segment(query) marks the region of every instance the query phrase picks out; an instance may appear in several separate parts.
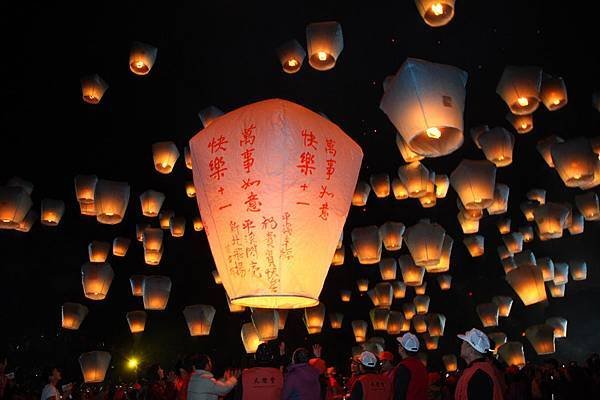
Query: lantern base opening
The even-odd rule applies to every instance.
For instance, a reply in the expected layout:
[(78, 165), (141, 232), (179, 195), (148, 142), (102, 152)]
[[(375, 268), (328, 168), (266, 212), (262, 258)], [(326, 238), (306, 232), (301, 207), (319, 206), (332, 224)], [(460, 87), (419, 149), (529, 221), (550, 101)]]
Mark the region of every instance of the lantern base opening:
[(310, 56), (309, 60), (309, 64), (315, 69), (321, 71), (326, 71), (331, 69), (336, 65), (336, 60), (334, 56), (330, 54), (325, 52), (320, 51)]
[(538, 108), (539, 104), (539, 99), (532, 97), (526, 97), (527, 101), (522, 101), (523, 106), (517, 101), (510, 106), (510, 110), (513, 114), (518, 115), (527, 115), (532, 113)]
[(426, 11), (424, 15), (424, 20), (429, 26), (434, 27), (438, 27), (446, 25), (453, 18), (454, 14), (454, 8), (448, 4), (440, 4), (438, 7), (441, 7), (441, 10), (437, 7), (435, 11), (431, 8)]
[(286, 309), (294, 309), (312, 307), (319, 304), (319, 300), (309, 297), (298, 295), (263, 295), (259, 296), (247, 296), (231, 299), (231, 304), (255, 308)]

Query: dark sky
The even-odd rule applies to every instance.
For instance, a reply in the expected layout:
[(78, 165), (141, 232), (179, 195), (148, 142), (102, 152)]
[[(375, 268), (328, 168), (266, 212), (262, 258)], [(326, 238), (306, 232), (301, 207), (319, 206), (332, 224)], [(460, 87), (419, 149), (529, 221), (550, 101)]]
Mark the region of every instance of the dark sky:
[[(526, 223), (518, 208), (528, 188), (545, 188), (551, 201), (572, 201), (580, 189), (566, 189), (556, 172), (547, 167), (535, 149), (536, 141), (554, 133), (566, 138), (599, 135), (600, 115), (591, 105), (591, 95), (598, 86), (598, 59), (578, 48), (586, 34), (573, 16), (580, 11), (542, 1), (457, 1), (456, 18), (446, 27), (432, 29), (423, 23), (412, 1), (376, 2), (233, 2), (188, 2), (176, 8), (170, 4), (119, 4), (16, 6), (2, 11), (2, 26), (9, 29), (4, 33), (2, 132), (3, 165), (0, 183), (16, 175), (35, 183), (33, 198), (36, 209), (44, 197), (64, 199), (68, 210), (58, 228), (36, 225), (29, 234), (0, 230), (0, 334), (15, 360), (55, 360), (71, 368), (80, 351), (108, 348), (120, 369), (124, 357), (139, 353), (145, 360), (160, 359), (166, 366), (178, 355), (200, 350), (214, 352), (223, 364), (237, 361), (243, 350), (239, 336), (240, 323), (249, 321), (249, 314), (229, 315), (222, 287), (214, 284), (210, 272), (214, 267), (205, 234), (192, 231), (191, 220), (198, 212), (195, 201), (186, 198), (184, 184), (192, 176), (180, 158), (172, 175), (160, 175), (153, 169), (151, 147), (155, 141), (172, 140), (181, 148), (202, 128), (197, 111), (212, 104), (227, 112), (259, 100), (280, 97), (324, 113), (363, 148), (362, 180), (374, 172), (395, 173), (403, 162), (394, 143), (395, 129), (378, 107), (384, 77), (396, 71), (408, 56), (456, 66), (468, 72), (465, 130), (483, 123), (512, 130), (504, 118), (508, 109), (494, 90), (505, 65), (535, 65), (564, 78), (570, 95), (567, 108), (550, 114), (542, 105), (534, 115), (535, 131), (516, 137), (513, 165), (498, 170), (497, 181), (511, 186), (509, 210), (515, 229)], [(600, 281), (597, 272), (599, 225), (588, 221), (583, 235), (525, 245), (539, 257), (548, 256), (559, 262), (583, 258), (588, 264), (588, 281), (568, 283), (565, 299), (550, 299), (548, 303), (525, 308), (505, 281), (495, 249), (501, 241), (493, 216), (483, 219), (480, 231), (486, 238), (486, 255), (472, 260), (463, 245), (457, 220), (454, 190), (433, 209), (422, 209), (417, 200), (370, 199), (366, 210), (352, 207), (344, 230), (348, 249), (351, 228), (395, 220), (410, 226), (425, 216), (441, 224), (454, 239), (452, 258), (453, 290), (441, 293), (433, 277), (427, 278), (432, 311), (444, 313), (449, 319), (439, 349), (429, 355), (434, 369), (443, 354), (459, 351), (455, 333), (480, 325), (474, 307), (499, 293), (515, 297), (512, 314), (499, 325), (511, 340), (523, 340), (528, 359), (536, 356), (521, 331), (554, 315), (569, 319), (569, 338), (557, 340), (557, 358), (581, 360), (598, 347)], [(166, 207), (188, 218), (187, 234), (181, 240), (165, 235), (166, 251), (159, 269), (144, 266), (141, 245), (134, 241), (125, 259), (110, 258), (116, 277), (105, 302), (90, 302), (83, 297), (79, 272), (91, 240), (112, 240), (117, 234), (134, 238), (136, 222), (143, 221), (137, 197), (148, 188), (167, 193)], [(344, 267), (330, 271), (321, 298), (329, 310), (345, 312), (344, 329), (307, 338), (298, 312), (291, 314), (283, 338), (291, 347), (320, 341), (326, 344), (326, 357), (337, 360), (347, 357), (353, 342), (350, 320), (367, 319), (371, 301), (356, 294), (356, 278), (379, 279), (378, 267), (360, 266), (348, 250)], [(305, 64), (298, 74), (283, 74), (274, 51), (278, 45), (294, 37), (304, 46), (307, 23), (334, 19), (342, 24), (345, 46), (333, 71), (317, 72)], [(113, 227), (79, 215), (72, 182), (76, 174), (96, 174), (101, 178), (128, 181), (133, 191), (125, 221)], [(133, 340), (124, 313), (141, 307), (141, 299), (131, 297), (128, 279), (134, 273), (170, 275), (174, 284), (167, 312), (151, 312), (145, 334)], [(181, 311), (186, 304), (209, 303), (218, 308), (210, 338), (190, 338)], [(127, 69), (130, 43), (137, 40), (158, 46), (158, 59), (149, 76), (137, 77)], [(449, 174), (463, 158), (483, 159), (466, 133), (464, 146), (449, 156), (423, 161), (433, 171)], [(84, 302), (91, 310), (79, 332), (60, 331), (60, 305), (66, 301)], [(85, 105), (80, 98), (80, 76), (96, 72), (111, 85), (98, 106)], [(343, 287), (355, 291), (352, 305), (341, 304), (338, 293)]]

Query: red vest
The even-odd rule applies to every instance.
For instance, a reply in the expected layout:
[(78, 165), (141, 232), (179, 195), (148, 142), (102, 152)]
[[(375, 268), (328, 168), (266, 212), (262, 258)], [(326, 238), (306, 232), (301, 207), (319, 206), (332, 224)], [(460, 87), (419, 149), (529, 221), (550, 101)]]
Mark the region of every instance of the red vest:
[(276, 368), (262, 367), (254, 367), (243, 371), (242, 374), (243, 395), (242, 400), (280, 400), (283, 384), (283, 376), (280, 370)]
[(363, 393), (363, 400), (391, 400), (392, 396), (392, 392), (390, 382), (385, 376), (378, 374), (370, 373), (361, 375), (358, 379), (358, 382), (361, 382)]
[[(480, 361), (474, 363), (466, 369), (463, 372), (458, 381), (455, 392), (455, 400), (468, 400), (468, 385), (470, 380), (477, 371), (481, 370), (489, 376), (493, 384), (493, 400), (504, 400), (503, 390), (504, 392), (504, 385), (502, 381), (500, 372), (488, 361)], [(476, 399), (469, 399), (472, 400), (478, 400)]]
[(394, 380), (397, 369), (401, 366), (405, 367), (410, 372), (410, 378), (406, 394), (406, 400), (427, 400), (428, 378), (428, 373), (423, 363), (417, 357), (408, 357), (400, 362), (398, 366), (393, 369), (391, 374), (392, 380), (393, 390), (395, 390), (395, 384)]

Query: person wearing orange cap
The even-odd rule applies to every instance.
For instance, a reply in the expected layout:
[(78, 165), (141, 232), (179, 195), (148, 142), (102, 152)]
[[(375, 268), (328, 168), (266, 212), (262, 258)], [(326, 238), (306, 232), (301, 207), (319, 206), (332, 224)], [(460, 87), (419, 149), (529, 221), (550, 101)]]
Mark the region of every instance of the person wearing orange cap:
[(387, 378), (378, 373), (378, 359), (374, 354), (368, 351), (361, 352), (360, 359), (359, 357), (360, 362), (359, 366), (360, 372), (359, 378), (353, 387), (350, 396), (350, 400), (392, 400), (392, 395), (391, 384)]
[(427, 400), (428, 377), (427, 370), (421, 361), (416, 357), (420, 344), (418, 339), (413, 333), (405, 333), (403, 336), (396, 338), (399, 343), (398, 352), (402, 360), (393, 370), (388, 373), (388, 378), (390, 379), (393, 390), (393, 400)]

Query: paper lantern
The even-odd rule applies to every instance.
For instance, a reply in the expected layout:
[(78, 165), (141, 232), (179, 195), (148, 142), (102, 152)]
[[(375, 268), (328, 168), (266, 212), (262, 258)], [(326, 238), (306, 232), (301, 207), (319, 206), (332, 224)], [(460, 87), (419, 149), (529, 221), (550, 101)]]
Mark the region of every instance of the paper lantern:
[(384, 258), (379, 262), (379, 267), (382, 280), (395, 280), (396, 278), (397, 264), (395, 258)]
[(562, 77), (558, 77), (544, 76), (541, 87), (540, 97), (546, 108), (550, 111), (555, 111), (565, 106), (568, 101), (566, 86)]
[(93, 175), (77, 175), (74, 180), (76, 198), (79, 203), (88, 204), (94, 204), (94, 194), (96, 186), (98, 180), (97, 176)]
[[(340, 298), (342, 302), (350, 302), (351, 298), (351, 291), (349, 290), (340, 290)], [(368, 283), (367, 286), (368, 288)]]
[(256, 328), (260, 340), (265, 342), (276, 339), (278, 337), (279, 327), (279, 313), (274, 309), (266, 309), (252, 308), (252, 321)]
[(130, 70), (137, 75), (145, 75), (149, 73), (153, 66), (157, 56), (158, 49), (154, 46), (136, 41), (132, 45), (130, 52), (129, 63)]
[(506, 343), (507, 341), (507, 336), (505, 333), (501, 332), (492, 332), (487, 334), (487, 335), (492, 342), (493, 349), (492, 350), (495, 355), (498, 351), (499, 347)]
[(550, 151), (555, 168), (563, 181), (567, 187), (577, 187), (592, 182), (594, 179), (595, 167), (599, 157), (592, 151), (589, 141), (585, 138), (581, 138), (572, 139), (566, 142), (556, 143), (550, 147)]
[(384, 247), (388, 251), (396, 251), (401, 249), (402, 243), (403, 235), (405, 231), (405, 225), (399, 222), (388, 221), (379, 227), (379, 232), (383, 242)]
[(401, 270), (402, 276), (404, 283), (408, 286), (417, 286), (421, 285), (424, 277), (425, 272), (425, 268), (415, 265), (414, 261), (410, 255), (405, 254), (398, 257), (398, 264)]
[(404, 312), (405, 319), (410, 320), (416, 315), (416, 308), (414, 304), (415, 303), (404, 303), (402, 306), (403, 314)]
[(448, 274), (437, 275), (437, 279), (440, 290), (445, 291), (449, 290), (451, 288), (452, 276)]
[(499, 317), (508, 317), (510, 313), (513, 302), (513, 298), (506, 296), (495, 296), (492, 298), (492, 302), (497, 305), (498, 309), (498, 313)]
[(522, 251), (523, 245), (523, 235), (519, 232), (514, 232), (502, 235), (502, 239), (507, 249), (512, 253), (518, 253)]
[(562, 237), (567, 217), (569, 213), (569, 209), (562, 204), (554, 203), (547, 203), (536, 208), (534, 212), (534, 217), (537, 227), (538, 234), (541, 240), (545, 240), (554, 239)]
[(410, 329), (410, 322), (406, 320), (401, 312), (395, 311), (390, 311), (389, 313), (387, 327), (387, 333), (391, 335), (400, 335), (401, 333)]
[(427, 331), (431, 337), (438, 337), (443, 336), (445, 328), (446, 318), (443, 314), (434, 313), (427, 315)]
[(126, 317), (131, 333), (134, 334), (144, 332), (147, 319), (147, 315), (145, 311), (130, 311), (132, 312), (127, 312)]
[(389, 315), (389, 310), (385, 309), (375, 308), (370, 311), (370, 317), (373, 328), (373, 330), (378, 331), (387, 331), (388, 327)]
[(194, 198), (196, 195), (196, 190), (193, 182), (191, 181), (187, 181), (185, 184), (185, 188), (187, 197), (192, 198)]
[(333, 258), (331, 265), (334, 266), (340, 266), (344, 264), (345, 254), (345, 250), (343, 246), (342, 248), (338, 249), (335, 250)]
[(561, 284), (557, 285), (552, 281), (546, 282), (546, 286), (547, 285), (551, 295), (551, 297), (556, 298), (560, 298), (564, 297), (566, 284)]
[(405, 283), (398, 280), (392, 282), (393, 295), (394, 299), (401, 299), (405, 297), (406, 293), (406, 285)]
[[(399, 151), (403, 159), (407, 163), (411, 163), (415, 161), (419, 161), (425, 158), (425, 157), (414, 152), (406, 143), (400, 134), (396, 132), (396, 144)], [(390, 84), (394, 77), (390, 76), (390, 77)]]
[(555, 144), (560, 143), (564, 143), (564, 140), (560, 137), (555, 135), (551, 135), (537, 142), (536, 148), (545, 161), (549, 167), (553, 168), (555, 167), (553, 159), (551, 153), (551, 147)]
[(136, 240), (140, 242), (142, 242), (143, 241), (144, 231), (151, 226), (147, 223), (139, 223), (141, 224), (136, 224)]
[(436, 198), (444, 198), (446, 197), (449, 186), (449, 179), (447, 175), (443, 174), (437, 174), (435, 177), (435, 192)]
[(446, 234), (444, 229), (438, 224), (432, 223), (427, 219), (423, 219), (416, 224), (406, 229), (405, 237), (405, 241), (416, 266), (433, 266), (439, 263), (442, 253), (442, 248)]
[(343, 314), (338, 312), (331, 312), (330, 314), (329, 312), (329, 317), (330, 325), (332, 329), (341, 329), (343, 320)]
[(544, 301), (546, 300), (546, 295), (543, 277), (540, 269), (533, 266), (523, 266), (509, 272), (506, 276), (507, 281), (515, 291), (526, 306)]
[(437, 350), (439, 342), (439, 337), (431, 337), (428, 333), (424, 333), (423, 336), (423, 341), (424, 339), (426, 349), (431, 351), (436, 350)]
[(256, 353), (258, 346), (262, 343), (259, 338), (258, 333), (253, 323), (249, 322), (242, 325), (241, 332), (241, 337), (245, 350), (247, 354), (252, 354)]
[(531, 188), (526, 194), (527, 199), (533, 201), (534, 201), (541, 205), (545, 204), (546, 200), (546, 190), (538, 188)]
[(442, 249), (440, 258), (439, 262), (435, 265), (425, 267), (426, 271), (430, 273), (438, 273), (445, 272), (449, 271), (450, 267), (450, 263), (451, 253), (453, 245), (453, 239), (449, 235), (445, 235), (444, 240), (442, 245)]
[(321, 332), (325, 316), (325, 305), (322, 303), (318, 303), (316, 306), (310, 307), (304, 309), (304, 321), (307, 328), (308, 333), (311, 334), (319, 333)]
[(421, 285), (417, 286), (414, 287), (415, 293), (417, 295), (425, 295), (427, 286), (427, 282), (423, 282)]
[(431, 208), (435, 206), (437, 201), (435, 190), (435, 173), (430, 171), (430, 177), (427, 183), (426, 189), (426, 193), (422, 196), (418, 198), (420, 203), (423, 208)]
[(113, 225), (121, 222), (125, 214), (129, 202), (130, 192), (130, 188), (127, 183), (100, 179), (97, 184), (94, 196), (94, 202), (96, 209), (96, 218), (99, 223)]
[(526, 225), (519, 228), (519, 232), (523, 235), (523, 241), (526, 243), (533, 241), (534, 237), (533, 229), (530, 225)]
[(504, 167), (510, 165), (512, 161), (514, 142), (514, 135), (509, 132), (505, 129), (501, 127), (495, 127), (479, 136), (478, 140), (481, 147), (487, 160), (491, 161), (497, 167)]
[(188, 169), (192, 170), (192, 159), (190, 151), (189, 146), (185, 146), (184, 149), (184, 159), (187, 170)]
[(415, 305), (416, 313), (422, 315), (427, 314), (429, 307), (430, 301), (430, 297), (426, 295), (418, 295), (414, 297), (413, 302)]
[(428, 169), (419, 162), (417, 161), (401, 166), (398, 170), (398, 175), (402, 183), (408, 191), (408, 196), (412, 198), (418, 198), (426, 195), (428, 187), (428, 183), (430, 182), (430, 174)]
[[(322, 117), (296, 104), (281, 100), (268, 100), (248, 105), (223, 116), (191, 139), (190, 146), (194, 163), (194, 180), (199, 208), (216, 265), (223, 279), (223, 284), (233, 303), (264, 308), (300, 308), (316, 304), (345, 220), (362, 158), (362, 150), (336, 126)], [(257, 252), (238, 251), (237, 246), (222, 245), (236, 239), (239, 234), (245, 246), (257, 246)], [(228, 156), (227, 148), (247, 154), (243, 157)], [(250, 230), (254, 235), (241, 234)], [(320, 238), (316, 242), (308, 238)]]
[(585, 261), (579, 260), (571, 260), (570, 263), (570, 270), (571, 278), (575, 281), (586, 280), (587, 276), (587, 265)]
[(217, 270), (212, 270), (211, 273), (213, 277), (215, 284), (220, 285), (222, 285), (222, 281), (219, 274)]
[(483, 216), (483, 210), (481, 209), (467, 209), (462, 203), (460, 199), (461, 198), (457, 198), (456, 203), (459, 212), (463, 214), (465, 219), (472, 220), (480, 220)]
[(569, 264), (568, 264), (564, 262), (557, 262), (555, 263), (554, 264), (554, 274), (553, 283), (556, 285), (562, 285), (568, 283), (569, 271)]
[(194, 230), (199, 232), (200, 231), (204, 230), (204, 226), (202, 221), (200, 217), (196, 217), (193, 221), (193, 226)]
[(407, 189), (404, 185), (399, 178), (394, 178), (392, 181), (392, 190), (394, 194), (394, 196), (396, 200), (400, 200), (407, 199), (408, 197), (408, 191)]
[(538, 325), (534, 325), (526, 329), (525, 334), (527, 338), (530, 342), (538, 355), (542, 355), (553, 354), (555, 351), (554, 329), (552, 326), (545, 324), (540, 324)]
[(163, 174), (167, 174), (171, 173), (176, 162), (180, 155), (176, 145), (170, 141), (164, 142), (158, 142), (153, 144), (152, 147), (153, 157), (155, 168), (159, 173)]
[(493, 327), (498, 325), (499, 309), (498, 305), (494, 303), (484, 303), (477, 305), (476, 310), (479, 317), (484, 328), (485, 327)]
[(163, 251), (163, 231), (158, 228), (146, 228), (143, 237), (144, 257), (146, 264), (151, 265), (158, 265), (162, 257)]
[[(21, 232), (25, 232), (25, 233), (29, 232), (32, 227), (39, 218), (39, 214), (33, 210), (31, 208), (23, 220), (14, 229)], [(0, 229), (2, 229), (1, 226), (2, 223), (0, 221)]]
[(536, 267), (537, 263), (535, 256), (531, 250), (526, 250), (518, 253), (514, 254), (514, 258), (515, 264), (519, 267), (527, 266), (531, 266)]
[(390, 192), (390, 184), (389, 175), (385, 173), (379, 174), (372, 174), (370, 177), (370, 183), (373, 191), (378, 198), (384, 198), (389, 196)]
[(575, 235), (583, 233), (584, 229), (584, 216), (577, 212), (573, 212), (571, 215), (571, 223), (568, 227), (569, 232), (571, 235)]
[(377, 227), (371, 224), (370, 226), (355, 228), (351, 231), (352, 242), (358, 258), (359, 263), (368, 265), (369, 264), (375, 264), (379, 262), (381, 258), (382, 242), (382, 237)]
[(552, 260), (550, 258), (546, 257), (542, 257), (537, 260), (537, 263), (539, 267), (542, 272), (544, 282), (545, 281), (552, 281), (554, 278), (554, 264)]
[(359, 292), (364, 293), (368, 291), (369, 280), (367, 279), (357, 279), (356, 284), (357, 282), (357, 287), (359, 291)]
[(5, 185), (7, 187), (15, 187), (22, 188), (30, 197), (32, 193), (34, 188), (34, 184), (17, 176), (14, 176), (8, 180)]
[(92, 104), (98, 104), (101, 100), (104, 94), (108, 88), (108, 84), (97, 74), (85, 76), (81, 79), (82, 98), (85, 103)]
[(522, 115), (533, 113), (539, 107), (541, 82), (542, 76), (542, 70), (537, 67), (506, 66), (501, 77), (496, 89), (497, 94), (504, 100), (513, 114)]
[(504, 272), (507, 274), (511, 271), (517, 268), (517, 264), (516, 264), (514, 259), (511, 255), (510, 257), (500, 260), (503, 267)]
[(129, 238), (121, 237), (116, 237), (113, 241), (112, 245), (112, 249), (113, 255), (120, 257), (124, 257), (126, 254), (130, 245), (131, 241)]
[(284, 72), (289, 74), (293, 74), (299, 71), (303, 63), (306, 56), (306, 52), (297, 40), (293, 39), (286, 42), (280, 46), (277, 50), (278, 57)]
[(185, 233), (185, 228), (186, 222), (185, 217), (181, 216), (175, 216), (171, 218), (170, 225), (170, 230), (172, 237), (183, 237)]
[(90, 262), (99, 263), (104, 263), (107, 259), (112, 245), (108, 242), (100, 241), (92, 241), (88, 246), (88, 253)]
[(452, 186), (457, 193), (463, 205), (468, 209), (481, 209), (489, 207), (493, 203), (494, 195), (496, 172), (496, 167), (490, 162), (486, 160), (475, 161), (463, 159), (460, 163), (450, 175), (450, 181)]
[(358, 181), (356, 185), (355, 190), (352, 197), (352, 205), (361, 207), (366, 205), (371, 190), (371, 186), (367, 183), (363, 181)]
[(522, 202), (520, 205), (520, 209), (522, 212), (527, 221), (530, 222), (534, 221), (534, 213), (535, 211), (538, 207), (538, 202), (527, 201), (526, 202)]
[(32, 205), (33, 204), (29, 194), (22, 187), (16, 187), (0, 186), (0, 229), (14, 229), (18, 227), (20, 223), (24, 220)]
[(391, 283), (386, 282), (382, 282), (375, 285), (374, 289), (374, 293), (376, 300), (376, 306), (380, 308), (390, 308), (391, 304), (393, 300), (393, 289)]
[(420, 315), (416, 314), (418, 315), (414, 315), (412, 319), (411, 319), (413, 327), (416, 333), (426, 333), (427, 331), (427, 327), (426, 316), (424, 315)]
[(462, 232), (465, 234), (473, 234), (478, 232), (479, 230), (479, 220), (476, 220), (467, 218), (465, 213), (461, 212), (460, 211), (457, 215), (457, 219), (461, 227)]
[(502, 214), (506, 212), (508, 208), (508, 202), (510, 189), (506, 184), (496, 183), (494, 191), (494, 197), (491, 205), (487, 208), (488, 214), (493, 215)]
[(545, 320), (546, 325), (553, 327), (554, 331), (554, 338), (567, 338), (567, 319), (560, 317), (552, 317)]
[(109, 263), (91, 263), (89, 262), (82, 265), (81, 270), (82, 284), (85, 297), (94, 300), (103, 300), (106, 296), (110, 288), (114, 276), (114, 272)]
[(103, 351), (92, 351), (80, 355), (79, 362), (83, 377), (85, 383), (100, 383), (104, 381), (107, 369), (108, 369), (111, 359), (110, 353)]
[(158, 215), (159, 222), (160, 228), (166, 230), (170, 230), (171, 223), (172, 219), (175, 215), (174, 211), (170, 210), (162, 210)]
[(506, 116), (506, 118), (511, 124), (517, 132), (519, 134), (524, 134), (528, 133), (532, 131), (534, 127), (533, 114), (521, 115), (516, 115), (509, 112)]
[(224, 115), (223, 111), (218, 108), (214, 106), (209, 106), (199, 111), (198, 116), (202, 123), (204, 128), (208, 128), (207, 127), (218, 118), (223, 115)]
[(130, 283), (132, 294), (133, 296), (138, 297), (142, 297), (143, 295), (143, 282), (146, 276), (142, 275), (132, 275), (130, 278)]
[(355, 320), (351, 322), (351, 324), (356, 342), (358, 343), (362, 343), (366, 341), (367, 328), (368, 326), (367, 322), (363, 320)]
[(233, 304), (232, 304), (230, 299), (226, 292), (225, 295), (227, 301), (228, 307), (231, 313), (240, 313), (245, 311), (246, 309), (246, 307)]
[(526, 362), (523, 350), (523, 345), (519, 342), (507, 342), (500, 346), (497, 351), (500, 358), (509, 366), (516, 366), (520, 368), (524, 366)]
[(458, 368), (458, 364), (457, 357), (453, 354), (450, 354), (442, 356), (442, 360), (447, 373), (456, 372)]
[(508, 250), (505, 245), (501, 245), (497, 247), (497, 251), (498, 255), (501, 260), (511, 257), (513, 256), (511, 254)]
[(472, 236), (467, 236), (463, 238), (463, 242), (469, 253), (472, 257), (478, 257), (484, 255), (484, 237), (481, 235), (470, 235)]
[(598, 198), (597, 194), (594, 192), (587, 192), (584, 194), (575, 196), (575, 203), (578, 209), (583, 216), (587, 221), (591, 221), (600, 219), (600, 214)]
[(166, 308), (169, 298), (172, 285), (170, 278), (165, 276), (154, 275), (152, 276), (147, 276), (143, 282), (143, 298), (144, 308), (147, 310), (163, 310)]
[(415, 3), (420, 14), (426, 24), (432, 27), (439, 27), (448, 24), (452, 19), (454, 15), (455, 0), (415, 0)]
[(410, 148), (416, 153), (426, 157), (437, 157), (449, 154), (458, 149), (463, 144), (463, 115), (466, 90), (467, 73), (453, 66), (439, 64), (417, 59), (409, 58), (402, 65), (390, 83), (380, 102), (380, 107), (388, 117)]
[(62, 328), (72, 330), (78, 330), (81, 324), (87, 315), (90, 310), (84, 305), (77, 303), (65, 302), (61, 308), (62, 322), (61, 324)]
[(515, 244), (513, 242), (518, 239), (516, 239), (511, 236), (509, 237), (507, 236), (505, 241), (504, 238), (505, 235), (509, 235), (511, 227), (511, 219), (507, 217), (505, 218), (501, 218), (496, 222), (497, 228), (498, 226), (499, 233), (503, 235), (503, 241), (505, 244), (508, 250), (513, 253), (516, 251), (511, 251), (511, 250), (510, 246), (506, 243), (507, 241), (513, 245)]

